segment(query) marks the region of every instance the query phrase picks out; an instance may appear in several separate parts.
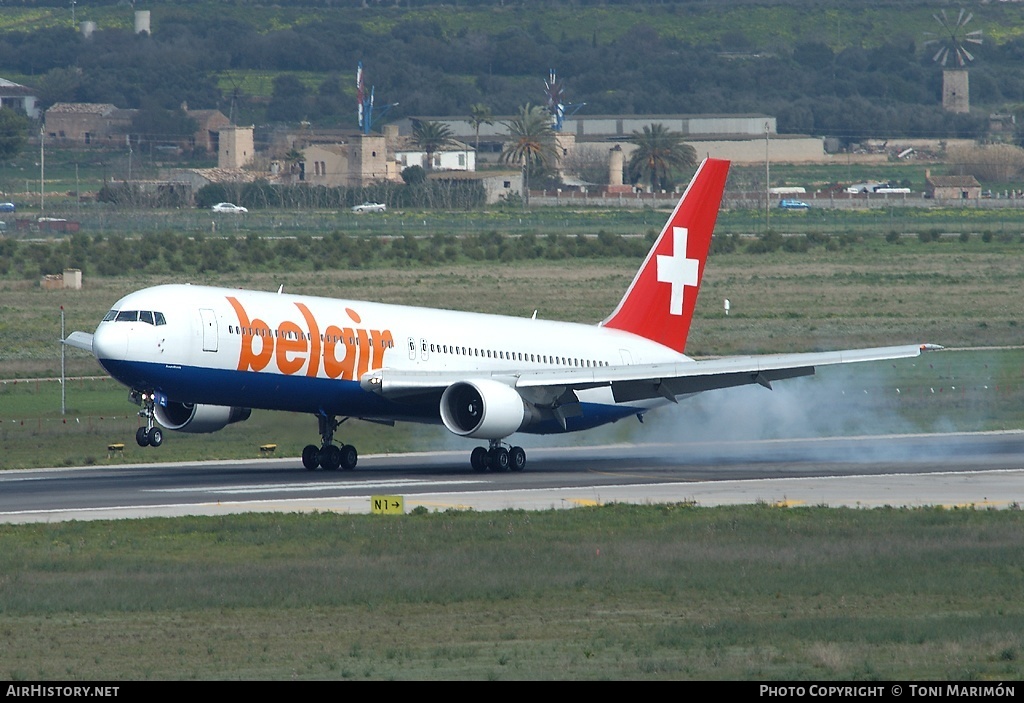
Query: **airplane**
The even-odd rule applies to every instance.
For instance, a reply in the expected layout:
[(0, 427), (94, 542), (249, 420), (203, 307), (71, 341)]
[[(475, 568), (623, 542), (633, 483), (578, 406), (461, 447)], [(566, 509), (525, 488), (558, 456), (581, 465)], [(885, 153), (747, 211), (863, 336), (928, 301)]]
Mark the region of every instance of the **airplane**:
[(581, 431), (634, 416), (642, 421), (647, 412), (696, 393), (748, 384), (772, 388), (772, 382), (813, 374), (816, 366), (906, 358), (940, 347), (929, 344), (695, 360), (683, 354), (730, 165), (729, 161), (704, 159), (616, 308), (600, 324), (592, 325), (388, 304), (193, 285), (163, 285), (134, 292), (117, 301), (92, 333), (73, 332), (64, 343), (93, 353), (109, 375), (128, 387), (145, 423), (135, 435), (139, 446), (160, 447), (164, 428), (184, 432), (213, 432), (249, 418), (252, 408), (315, 414), (321, 443), (307, 445), (301, 453), (305, 469), (352, 470), (359, 460), (355, 447), (335, 440), (338, 429), (349, 417), (391, 425), (398, 421), (440, 424), (455, 435), (488, 443), (473, 449), (469, 460), (474, 471), (523, 471), (527, 461), (525, 449), (506, 442), (516, 433), (546, 434)]

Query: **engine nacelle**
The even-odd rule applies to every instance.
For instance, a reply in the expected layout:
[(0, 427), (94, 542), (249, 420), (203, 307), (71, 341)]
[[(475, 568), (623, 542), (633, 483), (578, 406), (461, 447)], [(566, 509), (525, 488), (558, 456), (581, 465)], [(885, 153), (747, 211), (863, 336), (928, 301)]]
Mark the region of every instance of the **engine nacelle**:
[(488, 439), (501, 439), (515, 432), (528, 423), (531, 414), (523, 399), (516, 390), (503, 383), (487, 379), (454, 383), (445, 390), (440, 400), (440, 412), (444, 425), (455, 434), (466, 437)]
[(159, 405), (155, 406), (155, 417), (159, 424), (170, 430), (192, 433), (208, 433), (217, 431), (233, 423), (247, 420), (251, 414), (251, 409), (247, 408), (168, 402), (166, 406)]

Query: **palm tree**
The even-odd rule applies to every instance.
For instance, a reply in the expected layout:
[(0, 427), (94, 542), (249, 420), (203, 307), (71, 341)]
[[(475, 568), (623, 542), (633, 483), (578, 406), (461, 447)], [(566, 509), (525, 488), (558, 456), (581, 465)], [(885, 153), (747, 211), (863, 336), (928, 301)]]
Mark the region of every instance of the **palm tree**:
[(483, 125), (494, 125), (493, 116), (491, 110), (487, 105), (480, 103), (471, 105), (468, 123), (474, 128), (475, 134), (475, 149), (479, 153), (479, 139), (480, 127)]
[(294, 147), (285, 154), (284, 158), (287, 174), (293, 174), (299, 172), (299, 164), (305, 161), (305, 155)]
[(433, 154), (440, 149), (453, 143), (454, 138), (450, 128), (442, 122), (414, 120), (412, 138), (415, 143), (426, 152), (427, 160), (427, 170), (433, 170)]
[(691, 146), (683, 143), (681, 133), (671, 131), (659, 123), (643, 127), (643, 133), (635, 131), (628, 141), (637, 146), (630, 157), (627, 166), (630, 182), (646, 182), (652, 190), (671, 187), (671, 171), (693, 167), (697, 162), (696, 150)]
[(557, 157), (554, 141), (555, 134), (551, 124), (551, 117), (549, 112), (541, 106), (531, 106), (528, 102), (517, 117), (504, 124), (509, 130), (511, 140), (503, 149), (500, 159), (503, 163), (516, 163), (522, 166), (524, 174), (524, 189), (525, 193), (524, 204), (529, 203), (529, 175), (531, 170), (538, 170), (555, 161)]

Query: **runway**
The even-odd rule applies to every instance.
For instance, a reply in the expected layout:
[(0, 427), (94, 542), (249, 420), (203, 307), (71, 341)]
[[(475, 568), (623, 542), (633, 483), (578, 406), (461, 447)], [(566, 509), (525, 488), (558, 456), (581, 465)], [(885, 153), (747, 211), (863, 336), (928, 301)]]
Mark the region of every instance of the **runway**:
[(528, 469), (522, 473), (476, 473), (469, 468), (467, 451), (363, 456), (353, 472), (306, 472), (297, 458), (24, 470), (0, 472), (0, 522), (14, 523), (193, 515), (221, 515), (253, 511), (370, 513), (371, 496), (402, 496), (406, 512), (422, 505), (430, 510), (560, 509), (617, 502), (646, 503), (690, 502), (703, 506), (762, 503), (792, 506), (817, 505), (859, 507), (945, 506), (1006, 509), (1024, 504), (1024, 431), (1003, 432), (872, 436), (839, 438), (643, 444), (530, 449)]

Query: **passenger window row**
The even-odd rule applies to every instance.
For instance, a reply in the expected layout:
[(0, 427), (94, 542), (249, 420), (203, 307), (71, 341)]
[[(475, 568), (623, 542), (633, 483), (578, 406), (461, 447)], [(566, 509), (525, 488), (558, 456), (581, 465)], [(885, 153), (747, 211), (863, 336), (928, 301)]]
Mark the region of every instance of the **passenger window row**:
[[(308, 341), (312, 338), (311, 333), (286, 331), (282, 333), (277, 329), (241, 327), (236, 325), (228, 325), (229, 334), (245, 336), (264, 336), (283, 337), (287, 339), (302, 339)], [(329, 335), (319, 334), (320, 342), (342, 343), (351, 346), (360, 346), (361, 342), (358, 336), (345, 337), (337, 335)], [(392, 340), (382, 339), (378, 343), (386, 348), (391, 348), (395, 345)], [(374, 341), (372, 337), (368, 337), (364, 341), (370, 347), (374, 346)]]
[(559, 365), (569, 367), (602, 367), (611, 365), (605, 361), (560, 356), (498, 350), (484, 350), (460, 346), (430, 343), (430, 352), (447, 354), (536, 363)]

